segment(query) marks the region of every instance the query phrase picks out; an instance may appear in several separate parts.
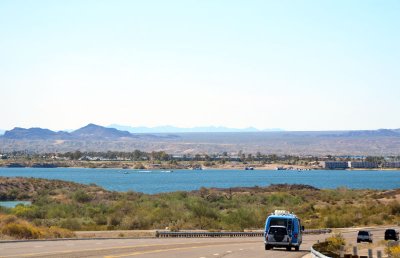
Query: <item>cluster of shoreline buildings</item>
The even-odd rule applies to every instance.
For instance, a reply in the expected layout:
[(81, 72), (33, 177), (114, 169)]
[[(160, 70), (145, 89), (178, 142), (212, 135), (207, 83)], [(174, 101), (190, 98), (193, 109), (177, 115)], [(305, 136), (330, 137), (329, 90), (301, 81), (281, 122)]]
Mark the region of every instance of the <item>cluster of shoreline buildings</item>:
[(385, 162), (381, 164), (377, 163), (378, 162), (358, 161), (326, 161), (324, 162), (323, 163), (323, 167), (326, 169), (365, 169), (386, 168), (390, 168), (388, 169), (394, 168), (392, 169), (400, 168), (400, 163), (399, 161), (393, 162)]

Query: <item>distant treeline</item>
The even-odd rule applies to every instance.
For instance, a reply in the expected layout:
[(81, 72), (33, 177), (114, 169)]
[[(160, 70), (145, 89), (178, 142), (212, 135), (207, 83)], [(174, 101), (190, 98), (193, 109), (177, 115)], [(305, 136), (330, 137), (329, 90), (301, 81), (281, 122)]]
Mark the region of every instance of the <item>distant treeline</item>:
[(41, 154), (22, 151), (16, 151), (9, 153), (0, 154), (1, 159), (17, 158), (34, 159), (54, 159), (77, 160), (100, 161), (110, 160), (111, 161), (172, 161), (193, 161), (216, 162), (220, 162), (222, 163), (231, 161), (242, 162), (284, 163), (289, 164), (297, 164), (301, 163), (305, 164), (309, 164), (313, 162), (326, 161), (360, 161), (373, 162), (378, 164), (382, 164), (386, 161), (400, 161), (400, 156), (335, 156), (331, 155), (321, 156), (314, 156), (310, 155), (304, 156), (289, 155), (263, 154), (259, 152), (255, 154), (247, 154), (241, 151), (234, 154), (226, 152), (211, 154), (182, 154), (184, 155), (169, 154), (164, 151), (160, 151), (146, 152), (138, 150), (130, 152), (111, 151), (103, 152), (83, 152), (78, 150), (73, 152), (57, 153), (47, 153)]

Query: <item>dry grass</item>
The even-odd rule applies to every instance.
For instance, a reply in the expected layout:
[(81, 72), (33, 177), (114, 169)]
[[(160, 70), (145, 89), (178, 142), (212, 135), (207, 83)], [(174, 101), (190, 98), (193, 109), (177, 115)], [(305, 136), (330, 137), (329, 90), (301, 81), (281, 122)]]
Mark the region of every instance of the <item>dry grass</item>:
[(49, 227), (51, 228), (43, 227), (38, 227), (25, 220), (15, 217), (17, 216), (0, 214), (0, 239), (41, 239), (64, 238), (70, 238), (75, 236), (75, 234), (69, 230), (56, 227)]

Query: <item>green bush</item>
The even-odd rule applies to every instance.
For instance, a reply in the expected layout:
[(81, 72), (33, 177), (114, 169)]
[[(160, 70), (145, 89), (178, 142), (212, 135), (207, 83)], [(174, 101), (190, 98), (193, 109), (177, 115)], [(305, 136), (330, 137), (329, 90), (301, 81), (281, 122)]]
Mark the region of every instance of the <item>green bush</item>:
[(72, 218), (68, 218), (66, 219), (61, 221), (60, 226), (60, 227), (71, 230), (80, 230), (82, 227), (81, 223), (78, 219)]
[(254, 214), (255, 212), (249, 209), (241, 208), (239, 210), (233, 211), (229, 213), (224, 217), (223, 221), (226, 225), (226, 227), (232, 230), (236, 230), (243, 231), (244, 229), (248, 229), (255, 228), (257, 224), (255, 220)]
[(73, 195), (73, 199), (78, 202), (83, 203), (84, 203), (88, 202), (92, 200), (92, 197), (84, 191), (83, 190), (80, 190), (76, 191)]

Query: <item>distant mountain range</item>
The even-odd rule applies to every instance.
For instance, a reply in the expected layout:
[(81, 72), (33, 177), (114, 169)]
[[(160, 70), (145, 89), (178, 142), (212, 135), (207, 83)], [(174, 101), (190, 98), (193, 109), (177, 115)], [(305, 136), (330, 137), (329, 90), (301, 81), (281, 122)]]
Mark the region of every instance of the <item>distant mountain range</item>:
[(380, 129), (376, 130), (363, 130), (349, 131), (344, 134), (346, 136), (352, 137), (363, 136), (396, 136), (400, 136), (400, 129)]
[(0, 136), (0, 150), (5, 152), (16, 151), (48, 152), (85, 151), (132, 151), (137, 149), (144, 151), (163, 151), (174, 154), (219, 153), (223, 152), (234, 153), (241, 151), (245, 153), (255, 153), (259, 152), (267, 154), (318, 155), (400, 155), (400, 129), (359, 130), (347, 131), (258, 131), (254, 129), (236, 129), (217, 127), (190, 128), (191, 132), (186, 128), (178, 128), (185, 133), (179, 132), (174, 126), (150, 128), (142, 127), (142, 129), (125, 127), (111, 128), (92, 124), (88, 125), (74, 131), (56, 131), (40, 128), (31, 128), (27, 129), (17, 127), (11, 130), (5, 131), (4, 135)]
[(166, 125), (167, 126), (147, 127), (136, 127), (114, 124), (112, 124), (107, 127), (127, 131), (131, 133), (195, 133), (204, 132), (208, 133), (219, 132), (255, 132), (280, 131), (284, 131), (283, 129), (275, 128), (259, 130), (259, 129), (252, 127), (242, 128), (244, 129), (236, 128), (232, 128), (220, 126), (197, 127), (187, 128), (183, 128)]
[(148, 127), (137, 127), (123, 126), (114, 124), (107, 127), (96, 125), (91, 123), (77, 130), (67, 131), (54, 131), (42, 128), (30, 128), (28, 129), (17, 127), (11, 130), (3, 131), (4, 135), (0, 137), (7, 139), (24, 140), (52, 140), (56, 139), (67, 140), (76, 140), (80, 139), (89, 140), (115, 140), (121, 138), (137, 138), (141, 136), (156, 136), (158, 133), (164, 137), (168, 136), (177, 136), (172, 134), (191, 133), (258, 133), (279, 133), (279, 135), (293, 136), (308, 135), (330, 137), (381, 137), (400, 137), (400, 129), (357, 130), (347, 131), (285, 131), (278, 129), (259, 130), (252, 127), (242, 129), (223, 127), (204, 127), (182, 128), (170, 126)]
[(60, 131), (56, 132), (48, 129), (36, 128), (32, 128), (26, 129), (17, 127), (11, 130), (5, 132), (2, 137), (6, 139), (25, 140), (51, 140), (58, 139), (65, 140), (82, 139), (89, 140), (87, 139), (96, 140), (110, 140), (120, 138), (129, 138), (134, 136), (130, 133), (125, 131), (118, 130), (114, 128), (109, 128), (93, 124), (89, 124), (86, 126), (71, 132)]

